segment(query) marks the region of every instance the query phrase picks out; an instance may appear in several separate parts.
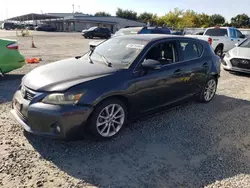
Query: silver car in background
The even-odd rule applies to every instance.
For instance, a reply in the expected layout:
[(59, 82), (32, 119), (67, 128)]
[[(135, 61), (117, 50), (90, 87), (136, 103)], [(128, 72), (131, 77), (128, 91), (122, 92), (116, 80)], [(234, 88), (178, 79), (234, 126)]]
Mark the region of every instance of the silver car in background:
[(235, 71), (239, 72), (250, 73), (250, 39), (245, 39), (242, 43), (238, 44), (236, 44), (236, 47), (227, 52), (224, 57), (222, 61), (222, 64), (224, 69), (230, 71)]

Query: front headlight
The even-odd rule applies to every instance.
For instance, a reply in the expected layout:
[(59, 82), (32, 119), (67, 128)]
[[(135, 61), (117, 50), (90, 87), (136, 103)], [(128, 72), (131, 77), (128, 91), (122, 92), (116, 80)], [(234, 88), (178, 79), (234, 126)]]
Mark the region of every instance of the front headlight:
[(52, 94), (50, 94), (43, 99), (42, 102), (45, 103), (50, 104), (63, 105), (76, 104), (80, 99), (82, 97), (83, 93), (76, 94), (68, 93), (70, 94), (54, 93)]
[(225, 57), (230, 58), (230, 53), (228, 51), (225, 55)]

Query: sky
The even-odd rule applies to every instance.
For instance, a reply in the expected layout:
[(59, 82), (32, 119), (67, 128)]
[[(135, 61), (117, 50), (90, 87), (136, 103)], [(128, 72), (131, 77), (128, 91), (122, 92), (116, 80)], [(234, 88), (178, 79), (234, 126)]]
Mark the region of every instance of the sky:
[(111, 15), (115, 15), (115, 13), (118, 7), (124, 9), (130, 9), (135, 11), (141, 13), (145, 11), (155, 13), (160, 16), (177, 7), (181, 9), (191, 9), (197, 12), (201, 13), (203, 12), (211, 15), (212, 14), (218, 13), (224, 16), (228, 21), (232, 17), (238, 14), (247, 13), (250, 17), (250, 0), (72, 0), (68, 1), (58, 0), (2, 0), (0, 8), (0, 20), (24, 14), (33, 13), (49, 13), (56, 12), (54, 13), (71, 12), (73, 10), (72, 6), (74, 3), (75, 11), (80, 11), (84, 13), (93, 14), (98, 11), (105, 11), (111, 13)]

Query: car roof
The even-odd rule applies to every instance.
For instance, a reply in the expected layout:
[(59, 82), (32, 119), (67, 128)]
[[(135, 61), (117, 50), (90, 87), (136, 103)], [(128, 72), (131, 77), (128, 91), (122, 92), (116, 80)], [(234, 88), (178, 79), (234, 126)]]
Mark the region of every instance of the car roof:
[(148, 41), (150, 42), (151, 41), (155, 41), (165, 39), (190, 39), (194, 40), (201, 41), (201, 40), (189, 37), (175, 35), (161, 34), (143, 34), (137, 35), (139, 34), (135, 34), (133, 35), (127, 35), (117, 36), (120, 38), (128, 39), (132, 39)]

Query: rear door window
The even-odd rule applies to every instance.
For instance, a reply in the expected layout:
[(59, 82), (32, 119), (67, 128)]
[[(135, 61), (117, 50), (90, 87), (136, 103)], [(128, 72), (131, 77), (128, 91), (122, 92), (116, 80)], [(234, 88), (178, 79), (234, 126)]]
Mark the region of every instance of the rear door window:
[(182, 60), (185, 61), (191, 60), (194, 59), (201, 57), (201, 56), (203, 52), (203, 45), (200, 43), (190, 40), (180, 40), (179, 43), (179, 45), (181, 49), (180, 49), (182, 57)]
[(236, 30), (236, 37), (239, 38), (243, 35), (242, 34), (239, 30)]
[(215, 28), (213, 29), (208, 29), (205, 33), (205, 35), (214, 36), (228, 36), (227, 29)]

